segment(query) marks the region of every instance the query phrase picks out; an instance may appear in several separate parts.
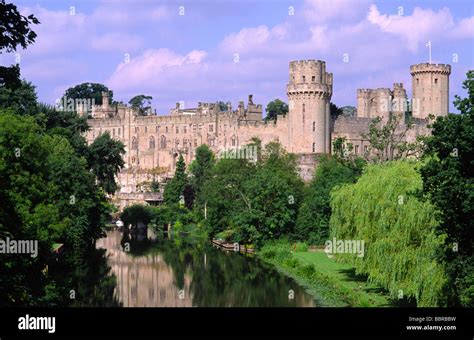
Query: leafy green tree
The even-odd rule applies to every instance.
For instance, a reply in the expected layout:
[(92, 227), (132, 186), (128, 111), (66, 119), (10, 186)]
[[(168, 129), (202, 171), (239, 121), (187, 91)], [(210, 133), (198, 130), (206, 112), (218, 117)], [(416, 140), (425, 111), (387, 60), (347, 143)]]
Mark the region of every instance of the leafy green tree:
[[(0, 0), (0, 55), (4, 49), (7, 53), (16, 51), (19, 46), (24, 49), (29, 45), (34, 43), (37, 36), (30, 26), (39, 24), (38, 19), (33, 15), (23, 16), (18, 10), (16, 5), (10, 3), (6, 3), (5, 0)], [(0, 87), (4, 86), (8, 88), (14, 89), (21, 86), (20, 74), (18, 65), (13, 65), (9, 67), (0, 66)]]
[(151, 211), (151, 207), (145, 205), (139, 204), (134, 204), (124, 208), (123, 212), (121, 213), (120, 218), (123, 222), (126, 227), (130, 225), (135, 226), (140, 222), (146, 225), (152, 220), (153, 216), (153, 212)]
[(357, 172), (334, 157), (324, 155), (320, 157), (318, 166), (314, 177), (306, 191), (305, 197), (298, 213), (298, 217), (295, 230), (295, 238), (310, 244), (323, 244), (329, 238), (329, 222), (331, 214), (330, 199), (331, 190), (338, 185), (345, 183), (354, 183), (357, 177)]
[(218, 104), (219, 110), (222, 112), (224, 112), (228, 110), (228, 103), (222, 102), (224, 101), (219, 101)]
[(474, 71), (469, 71), (462, 87), (467, 90), (468, 94), (466, 98), (455, 97), (454, 104), (461, 114), (450, 114), (444, 117), (439, 117), (432, 125), (432, 134), (426, 141), (426, 153), (427, 161), (421, 170), (423, 181), (423, 194), (439, 209), (441, 222), (437, 232), (447, 235), (445, 246), (439, 259), (446, 265), (446, 272), (449, 279), (445, 287), (449, 305), (474, 307), (474, 226), (472, 216), (474, 216), (474, 183), (473, 179), (474, 165)]
[(178, 204), (180, 201), (183, 194), (185, 188), (188, 182), (186, 171), (186, 166), (182, 154), (180, 154), (178, 161), (176, 164), (176, 168), (174, 177), (166, 184), (164, 191), (164, 200), (166, 204)]
[(212, 168), (215, 163), (215, 158), (213, 153), (206, 144), (202, 144), (196, 149), (196, 153), (195, 160), (190, 164), (189, 169), (192, 176), (190, 182), (192, 186), (194, 191), (195, 203), (200, 208), (204, 207), (205, 201), (205, 197), (201, 193), (201, 191), (205, 181), (209, 178), (210, 172)]
[(105, 132), (95, 139), (89, 147), (88, 154), (88, 165), (96, 177), (100, 186), (109, 194), (113, 194), (117, 189), (117, 185), (115, 179), (118, 173), (124, 166), (123, 155), (125, 152), (124, 146), (122, 142), (111, 138), (109, 133)]
[(276, 121), (278, 115), (286, 115), (288, 112), (288, 105), (284, 102), (279, 99), (275, 99), (267, 104), (266, 111), (266, 115), (265, 120), (268, 121)]
[(67, 89), (63, 96), (67, 98), (68, 101), (69, 99), (76, 100), (93, 100), (95, 105), (102, 105), (102, 92), (108, 92), (109, 98), (109, 105), (113, 100), (113, 91), (109, 90), (107, 86), (97, 83), (83, 83)]
[(0, 86), (0, 108), (12, 108), (17, 113), (23, 115), (32, 113), (36, 111), (37, 99), (35, 88), (30, 82), (21, 81), (19, 86), (15, 86), (14, 88), (5, 86)]
[(364, 155), (367, 161), (377, 163), (408, 158), (421, 156), (423, 147), (422, 141), (424, 137), (418, 137), (415, 142), (408, 142), (406, 139), (407, 133), (413, 128), (413, 124), (411, 120), (404, 122), (404, 114), (398, 115), (393, 114), (387, 122), (383, 123), (381, 117), (377, 117), (372, 120), (369, 126), (369, 132), (360, 136), (369, 141), (370, 145), (367, 151)]
[(236, 229), (234, 221), (235, 214), (248, 208), (246, 201), (246, 196), (243, 192), (244, 188), (244, 182), (254, 173), (255, 169), (246, 159), (232, 159), (222, 158), (210, 170), (209, 174), (204, 181), (200, 194), (206, 199), (206, 223), (210, 235), (212, 236), (227, 229)]
[(148, 115), (148, 113), (151, 109), (151, 100), (154, 98), (151, 96), (149, 96), (141, 94), (142, 95), (137, 95), (130, 99), (129, 103), (131, 107), (138, 110), (139, 114), (143, 116)]
[(340, 108), (336, 105), (331, 102), (330, 105), (330, 114), (332, 118), (332, 119), (336, 119), (339, 116), (343, 114), (343, 108)]
[(387, 289), (393, 298), (398, 298), (401, 291), (407, 299), (415, 299), (419, 306), (438, 306), (445, 305), (443, 291), (446, 281), (443, 265), (438, 262), (436, 258), (446, 235), (435, 233), (438, 223), (436, 208), (429, 202), (419, 200), (415, 192), (422, 188), (422, 181), (416, 163), (409, 163), (404, 160), (379, 164), (368, 165), (363, 174), (355, 184), (346, 184), (334, 189), (331, 193), (331, 205), (332, 213), (330, 221), (331, 234), (329, 238), (344, 241), (364, 241), (363, 256), (349, 252), (335, 255), (341, 260), (355, 266), (357, 274), (366, 274), (369, 280)]

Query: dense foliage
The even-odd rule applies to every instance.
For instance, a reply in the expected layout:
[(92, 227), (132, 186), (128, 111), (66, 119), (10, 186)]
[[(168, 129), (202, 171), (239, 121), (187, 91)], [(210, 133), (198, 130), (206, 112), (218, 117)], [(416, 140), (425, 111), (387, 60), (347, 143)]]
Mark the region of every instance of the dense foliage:
[(353, 254), (343, 254), (337, 255), (343, 260), (355, 265), (357, 273), (368, 274), (368, 279), (387, 289), (393, 297), (400, 295), (415, 298), (419, 306), (435, 306), (443, 304), (442, 291), (446, 279), (442, 267), (435, 259), (445, 236), (437, 234), (435, 229), (438, 224), (436, 210), (430, 202), (419, 201), (414, 192), (422, 187), (421, 177), (414, 164), (401, 161), (368, 166), (363, 174), (355, 184), (347, 184), (334, 190), (332, 194), (331, 236), (339, 240), (364, 240), (364, 256)]
[(295, 231), (294, 237), (299, 240), (305, 241), (311, 244), (323, 244), (329, 238), (329, 220), (331, 215), (330, 198), (331, 190), (338, 185), (345, 183), (352, 183), (356, 180), (358, 173), (349, 163), (342, 162), (336, 158), (328, 156), (323, 156), (319, 159), (319, 163), (314, 178), (306, 189), (305, 196), (299, 211)]
[(474, 71), (469, 71), (463, 87), (468, 91), (468, 97), (462, 99), (457, 96), (454, 104), (462, 114), (451, 114), (445, 117), (439, 117), (433, 124), (432, 136), (426, 141), (428, 161), (421, 170), (423, 181), (423, 193), (441, 212), (441, 223), (438, 229), (439, 233), (448, 234), (444, 249), (440, 254), (440, 259), (445, 265), (449, 280), (445, 288), (449, 305), (474, 307), (474, 225), (473, 221), (474, 211), (474, 183), (473, 179), (474, 167)]

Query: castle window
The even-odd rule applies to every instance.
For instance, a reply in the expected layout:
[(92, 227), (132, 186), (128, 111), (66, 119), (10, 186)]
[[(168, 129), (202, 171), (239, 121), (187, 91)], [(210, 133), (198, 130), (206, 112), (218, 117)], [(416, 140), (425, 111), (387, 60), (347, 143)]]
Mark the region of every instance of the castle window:
[(306, 81), (306, 77), (304, 76), (302, 76), (302, 81), (305, 82)]
[(137, 150), (138, 148), (138, 142), (136, 137), (133, 137), (132, 140), (132, 147), (131, 145), (132, 150)]
[(364, 152), (367, 153), (368, 151), (368, 147), (366, 144), (364, 147)]
[(304, 114), (305, 110), (305, 105), (303, 102), (302, 107), (302, 111)]
[(419, 84), (419, 78), (416, 78), (416, 83)]
[(155, 147), (155, 140), (153, 136), (151, 136), (149, 140), (149, 147), (150, 149), (154, 149)]
[(193, 131), (193, 133), (196, 133), (197, 128), (196, 124), (194, 124), (192, 125)]
[(160, 148), (162, 149), (166, 149), (166, 138), (163, 134), (160, 138)]
[(439, 79), (435, 78), (434, 83), (437, 84), (438, 84), (438, 80)]
[(113, 130), (113, 136), (115, 136), (115, 127)]
[(176, 134), (180, 133), (179, 132), (179, 127), (177, 125), (176, 130)]
[(175, 147), (178, 148), (179, 148), (179, 143), (180, 145), (179, 141), (180, 140), (176, 138), (175, 141)]
[(119, 128), (118, 128), (118, 133), (119, 137), (121, 133), (121, 129)]
[(135, 127), (135, 133), (138, 133), (139, 131), (139, 127)]
[(147, 127), (145, 127), (145, 134), (147, 131)]
[(197, 147), (197, 139), (194, 139), (194, 147)]
[(135, 163), (135, 157), (132, 157), (131, 161), (133, 162), (131, 163)]
[(186, 137), (184, 140), (183, 138), (183, 146), (185, 149), (188, 145), (188, 144)]
[(233, 136), (231, 140), (233, 141), (231, 142), (233, 147), (234, 146), (236, 145), (236, 138), (234, 137)]
[(359, 152), (359, 145), (355, 145), (355, 154), (358, 154)]
[(168, 127), (166, 125), (165, 132), (168, 133)]
[(312, 146), (312, 152), (315, 153), (315, 143), (313, 143)]
[(183, 133), (187, 134), (185, 133), (187, 133), (187, 129), (185, 125), (183, 128)]
[(214, 127), (211, 123), (209, 126), (209, 132), (213, 132), (214, 131), (213, 127)]
[(315, 79), (315, 76), (312, 76), (312, 80), (314, 83)]
[(313, 122), (312, 126), (312, 130), (314, 133), (316, 125), (316, 124), (317, 123)]

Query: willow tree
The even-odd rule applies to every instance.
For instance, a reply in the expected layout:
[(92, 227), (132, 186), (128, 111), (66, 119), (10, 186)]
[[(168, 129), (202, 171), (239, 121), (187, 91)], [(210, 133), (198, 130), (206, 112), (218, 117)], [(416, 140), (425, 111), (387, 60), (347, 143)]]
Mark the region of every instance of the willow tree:
[(387, 289), (392, 297), (400, 297), (415, 298), (419, 306), (437, 306), (446, 304), (442, 296), (442, 289), (446, 279), (443, 266), (435, 260), (446, 235), (438, 235), (435, 230), (438, 224), (437, 211), (429, 201), (420, 201), (413, 192), (422, 188), (422, 181), (415, 164), (403, 161), (398, 161), (377, 165), (373, 164), (368, 166), (364, 173), (355, 184), (347, 184), (335, 189), (331, 195), (332, 216), (330, 221), (331, 237), (337, 240), (364, 240), (364, 254), (361, 258), (354, 254), (337, 254), (338, 259), (354, 265), (358, 274), (366, 274), (369, 280)]

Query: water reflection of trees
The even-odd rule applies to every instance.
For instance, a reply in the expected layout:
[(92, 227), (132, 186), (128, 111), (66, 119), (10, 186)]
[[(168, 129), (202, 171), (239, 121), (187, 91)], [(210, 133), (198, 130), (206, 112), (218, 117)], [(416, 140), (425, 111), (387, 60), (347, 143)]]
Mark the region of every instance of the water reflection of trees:
[[(170, 241), (161, 248), (164, 258), (168, 265), (172, 267), (177, 285), (183, 287), (185, 274), (191, 275), (192, 279), (189, 293), (193, 299), (193, 305), (198, 306), (290, 306), (313, 305), (311, 297), (292, 281), (254, 258), (249, 258), (239, 254), (231, 253), (227, 254), (206, 244), (199, 245), (182, 243), (178, 249)], [(295, 294), (295, 299), (288, 299), (289, 290), (293, 290)]]

